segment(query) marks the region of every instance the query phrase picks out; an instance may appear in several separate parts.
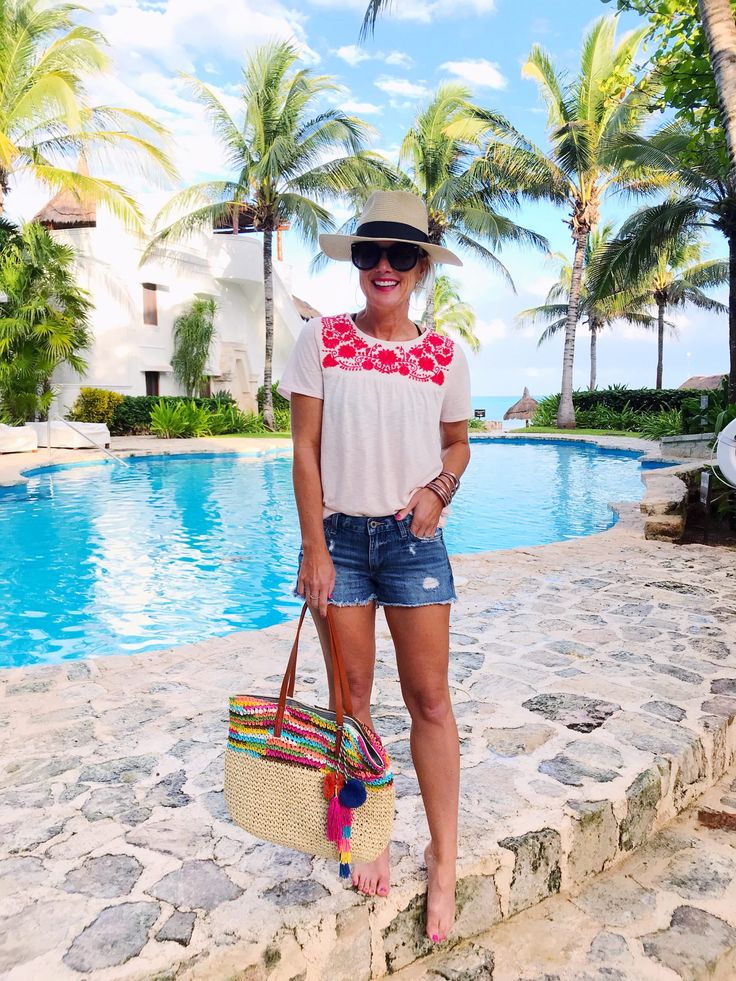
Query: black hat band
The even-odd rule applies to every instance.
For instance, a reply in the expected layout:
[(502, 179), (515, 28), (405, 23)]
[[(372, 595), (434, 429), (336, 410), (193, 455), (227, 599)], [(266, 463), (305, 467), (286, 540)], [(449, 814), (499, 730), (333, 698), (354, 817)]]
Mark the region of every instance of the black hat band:
[(372, 221), (360, 225), (357, 229), (355, 234), (360, 237), (366, 237), (389, 240), (396, 239), (425, 243), (429, 243), (429, 236), (415, 227), (404, 223), (383, 221)]

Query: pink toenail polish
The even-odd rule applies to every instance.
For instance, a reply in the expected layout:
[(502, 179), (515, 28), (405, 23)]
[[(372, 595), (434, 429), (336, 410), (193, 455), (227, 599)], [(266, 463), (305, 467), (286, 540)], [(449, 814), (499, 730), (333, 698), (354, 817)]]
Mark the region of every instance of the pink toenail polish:
[(439, 941), (439, 937), (437, 934), (433, 934), (432, 937), (432, 941), (436, 943)]

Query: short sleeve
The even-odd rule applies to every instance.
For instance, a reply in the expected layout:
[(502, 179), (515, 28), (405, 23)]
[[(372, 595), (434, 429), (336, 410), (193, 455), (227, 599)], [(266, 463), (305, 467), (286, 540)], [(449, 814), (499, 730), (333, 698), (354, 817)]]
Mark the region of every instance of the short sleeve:
[(321, 318), (312, 318), (303, 328), (295, 344), (283, 373), (277, 390), (283, 397), (290, 399), (292, 394), (300, 394), (323, 399), (323, 381), (320, 354), (320, 344)]
[(447, 374), (440, 418), (442, 422), (456, 422), (468, 420), (472, 416), (469, 367), (464, 353), (458, 344), (454, 344), (454, 350), (453, 359)]

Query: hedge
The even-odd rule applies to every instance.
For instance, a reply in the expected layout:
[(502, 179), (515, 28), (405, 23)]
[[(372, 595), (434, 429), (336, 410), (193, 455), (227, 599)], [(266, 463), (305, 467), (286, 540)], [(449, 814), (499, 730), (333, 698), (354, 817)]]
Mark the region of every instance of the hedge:
[[(176, 404), (182, 401), (182, 396), (121, 396), (103, 389), (83, 388), (68, 416), (79, 421), (105, 422), (113, 435), (124, 435), (146, 433), (150, 431), (151, 411), (160, 403)], [(224, 404), (234, 404), (234, 400), (230, 392), (221, 392), (212, 397), (191, 399), (196, 405), (215, 410)]]
[(602, 406), (615, 411), (622, 411), (627, 404), (635, 412), (657, 412), (680, 408), (684, 401), (695, 395), (699, 396), (707, 393), (699, 390), (629, 389), (623, 386), (616, 386), (607, 389), (592, 391), (582, 390), (573, 392), (573, 403), (576, 409), (589, 410)]
[[(288, 412), (290, 409), (290, 402), (276, 391), (279, 384), (278, 381), (272, 384), (273, 402), (274, 411), (282, 410)], [(263, 414), (263, 409), (265, 389), (264, 386), (260, 386), (257, 393), (257, 403), (259, 413)]]
[[(115, 435), (123, 435), (143, 433), (150, 431), (151, 414), (155, 406), (162, 402), (166, 404), (175, 405), (182, 401), (182, 396), (124, 396), (123, 402), (116, 407), (113, 415), (111, 433)], [(194, 398), (189, 400), (199, 407), (215, 409), (220, 405), (233, 403), (234, 401), (230, 393), (225, 392), (209, 398)]]

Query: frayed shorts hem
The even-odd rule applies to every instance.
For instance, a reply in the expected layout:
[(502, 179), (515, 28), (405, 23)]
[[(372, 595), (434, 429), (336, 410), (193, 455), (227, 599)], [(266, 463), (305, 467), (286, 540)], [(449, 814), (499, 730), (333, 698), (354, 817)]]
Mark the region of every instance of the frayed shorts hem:
[[(373, 602), (378, 607), (416, 608), (421, 607), (439, 605), (451, 605), (457, 601), (457, 596), (454, 595), (447, 599), (440, 599), (411, 603), (405, 603), (391, 602), (379, 600), (377, 596), (372, 596), (365, 599), (349, 601), (342, 601), (328, 600), (328, 605), (340, 608), (369, 606)], [(292, 594), (299, 599), (305, 599), (299, 594), (295, 592)]]

